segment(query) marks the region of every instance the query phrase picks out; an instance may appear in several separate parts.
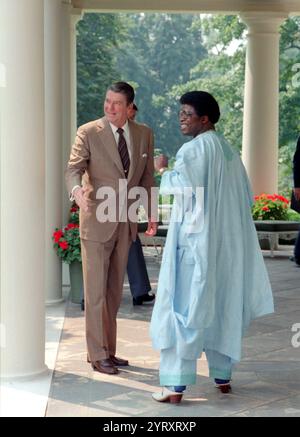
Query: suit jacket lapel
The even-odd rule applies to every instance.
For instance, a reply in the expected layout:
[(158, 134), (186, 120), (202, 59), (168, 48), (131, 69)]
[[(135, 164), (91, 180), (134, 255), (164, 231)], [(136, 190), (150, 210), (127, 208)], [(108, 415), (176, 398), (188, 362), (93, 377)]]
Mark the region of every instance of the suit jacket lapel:
[(131, 179), (134, 174), (136, 167), (137, 166), (140, 153), (140, 138), (139, 131), (136, 126), (134, 122), (128, 121), (131, 140), (131, 157), (130, 166), (129, 170), (128, 181)]
[(112, 160), (116, 165), (120, 171), (123, 176), (124, 172), (123, 167), (114, 136), (108, 121), (107, 121), (105, 117), (102, 117), (98, 122), (98, 126), (101, 131), (101, 135), (100, 138), (103, 145), (106, 149), (110, 156)]

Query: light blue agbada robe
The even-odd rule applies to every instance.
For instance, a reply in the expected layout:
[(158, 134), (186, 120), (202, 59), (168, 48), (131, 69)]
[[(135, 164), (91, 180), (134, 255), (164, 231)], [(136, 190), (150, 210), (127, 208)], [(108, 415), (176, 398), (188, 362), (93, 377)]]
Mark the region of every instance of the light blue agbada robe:
[[(183, 145), (177, 153), (174, 170), (165, 172), (162, 177), (160, 191), (163, 195), (181, 191), (186, 187), (191, 187), (195, 196), (196, 187), (204, 187), (204, 225), (190, 233), (191, 220), (186, 213), (181, 222), (176, 222), (176, 197), (173, 206), (159, 278), (157, 296), (150, 327), (150, 333), (155, 350), (175, 348), (177, 357), (193, 360), (198, 358), (205, 349), (214, 350), (231, 358), (233, 363), (241, 359), (241, 343), (242, 337), (251, 320), (274, 311), (272, 292), (251, 214), (252, 194), (246, 173), (238, 153), (234, 151), (221, 135), (212, 130), (199, 135)], [(182, 241), (187, 245), (191, 264), (192, 272), (188, 275), (184, 289), (177, 290), (178, 283), (185, 280), (176, 281), (176, 261)]]

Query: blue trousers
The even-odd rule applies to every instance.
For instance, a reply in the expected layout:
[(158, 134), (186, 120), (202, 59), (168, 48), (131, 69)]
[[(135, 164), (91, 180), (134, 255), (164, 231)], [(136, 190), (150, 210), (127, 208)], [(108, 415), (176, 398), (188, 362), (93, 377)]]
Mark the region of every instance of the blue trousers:
[[(161, 386), (183, 386), (196, 384), (196, 373), (197, 359), (189, 360), (181, 358), (176, 354), (175, 348), (161, 350), (160, 359), (160, 368), (159, 373)], [(209, 376), (214, 379), (230, 380), (231, 378), (233, 364), (230, 357), (213, 350), (205, 350), (206, 357), (208, 362), (209, 370)]]
[(300, 231), (299, 231), (297, 239), (295, 244), (294, 251), (294, 256), (297, 260), (297, 262), (300, 262)]
[(129, 251), (127, 267), (127, 272), (131, 293), (134, 298), (141, 296), (148, 293), (151, 289), (151, 287), (147, 271), (145, 260), (143, 253), (141, 242), (137, 235), (136, 241), (132, 243)]

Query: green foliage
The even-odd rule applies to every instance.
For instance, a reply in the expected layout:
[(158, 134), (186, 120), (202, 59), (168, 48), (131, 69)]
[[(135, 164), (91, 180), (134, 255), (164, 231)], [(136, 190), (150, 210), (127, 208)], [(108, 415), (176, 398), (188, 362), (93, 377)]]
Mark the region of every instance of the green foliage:
[(234, 15), (232, 16), (219, 14), (217, 15), (206, 15), (194, 23), (194, 26), (202, 28), (204, 43), (207, 50), (213, 53), (220, 53), (229, 48), (233, 41), (243, 41), (246, 27), (240, 20), (238, 16)]
[(287, 146), (290, 142), (294, 143), (294, 149), (300, 129), (300, 41), (300, 17), (294, 17), (286, 20), (281, 28), (280, 51), (280, 108), (279, 141), (280, 147)]
[(282, 146), (279, 150), (279, 190), (285, 197), (290, 198), (293, 184), (293, 179), (292, 166), (293, 156), (295, 152), (295, 144), (290, 142), (287, 144)]
[(70, 264), (74, 261), (82, 262), (81, 255), (81, 247), (79, 225), (79, 208), (74, 204), (70, 210), (70, 216), (69, 223), (64, 228), (60, 229), (56, 228), (52, 236), (52, 239), (54, 243), (53, 246), (56, 251), (57, 255), (61, 258), (64, 263)]
[[(136, 102), (139, 108), (137, 120), (154, 128), (156, 146), (171, 158), (187, 139), (180, 132), (177, 115), (179, 107), (178, 100), (183, 93), (195, 89), (207, 90), (215, 96), (221, 106), (221, 118), (216, 127), (236, 149), (241, 149), (242, 143), (244, 81), (246, 35), (246, 27), (237, 16), (217, 15), (160, 14), (86, 14), (78, 26), (78, 125), (102, 116), (104, 95), (107, 87), (112, 81), (123, 79), (130, 82), (136, 88)], [(300, 128), (300, 17), (291, 17), (285, 21), (281, 28), (280, 51), (280, 88), (279, 98), (280, 112), (279, 135), (279, 189), (284, 195), (289, 196), (292, 184), (292, 158)]]
[(300, 214), (295, 211), (294, 211), (290, 209), (289, 209), (287, 213), (288, 215), (288, 220), (291, 221), (296, 221), (300, 222)]
[(170, 14), (127, 14), (122, 16), (123, 24), (125, 19), (129, 37), (121, 43), (118, 55), (118, 63), (119, 69), (122, 73), (122, 79), (133, 81), (137, 84), (136, 91), (136, 102), (139, 109), (137, 120), (152, 127), (155, 134), (155, 142), (157, 147), (171, 155), (175, 153), (184, 140), (180, 132), (177, 118), (178, 106), (178, 96), (174, 99), (166, 101), (165, 96), (174, 85), (185, 83), (189, 78), (190, 70), (198, 60), (202, 59), (206, 54), (201, 38), (201, 28), (197, 28), (192, 23), (200, 17), (187, 14), (176, 15)]
[(114, 14), (103, 14), (87, 13), (84, 17), (78, 24), (77, 29), (77, 94), (78, 126), (95, 119), (99, 118), (103, 113), (103, 103), (107, 87), (113, 82), (120, 79), (120, 75), (116, 67), (115, 50), (118, 46), (119, 39), (125, 35), (119, 16)]
[(79, 208), (75, 202), (74, 202), (70, 210), (70, 214), (69, 223), (73, 223), (79, 225)]
[(300, 33), (300, 17), (293, 17), (285, 21), (281, 28), (280, 51), (280, 87), (279, 112), (280, 116), (279, 131), (279, 190), (288, 197), (290, 197), (292, 185), (292, 162), (300, 129), (300, 45), (299, 41)]
[(81, 250), (79, 230), (79, 226), (71, 223), (62, 229), (56, 229), (54, 233), (52, 238), (54, 242), (54, 248), (56, 251), (57, 255), (61, 258), (64, 263), (70, 264), (74, 261), (77, 261), (81, 262)]
[(288, 220), (288, 205), (289, 201), (282, 196), (274, 194), (274, 195), (261, 194), (260, 196), (256, 196), (254, 205), (252, 207), (252, 215), (254, 220)]

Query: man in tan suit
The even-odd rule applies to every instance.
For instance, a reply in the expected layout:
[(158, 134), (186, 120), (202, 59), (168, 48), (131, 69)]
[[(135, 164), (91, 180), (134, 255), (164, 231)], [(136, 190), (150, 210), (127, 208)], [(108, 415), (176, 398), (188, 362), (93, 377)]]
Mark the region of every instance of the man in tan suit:
[[(138, 124), (127, 119), (127, 114), (133, 103), (135, 90), (126, 82), (117, 82), (108, 88), (104, 104), (105, 117), (81, 126), (78, 130), (66, 172), (66, 181), (68, 190), (80, 208), (80, 227), (85, 298), (86, 333), (88, 356), (94, 370), (104, 373), (113, 374), (118, 373), (118, 366), (127, 366), (129, 361), (116, 357), (116, 317), (120, 305), (129, 247), (137, 234), (137, 223), (126, 217), (131, 204), (136, 200), (129, 199), (124, 202), (124, 197), (132, 187), (144, 187), (148, 195), (148, 213), (149, 221), (146, 235), (155, 235), (157, 228), (156, 220), (151, 218), (151, 189), (154, 185), (153, 146), (153, 133), (147, 126)], [(120, 190), (120, 185), (126, 188)]]

